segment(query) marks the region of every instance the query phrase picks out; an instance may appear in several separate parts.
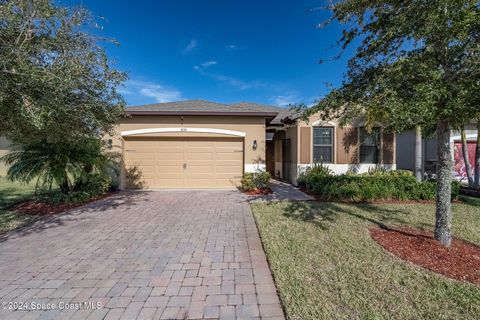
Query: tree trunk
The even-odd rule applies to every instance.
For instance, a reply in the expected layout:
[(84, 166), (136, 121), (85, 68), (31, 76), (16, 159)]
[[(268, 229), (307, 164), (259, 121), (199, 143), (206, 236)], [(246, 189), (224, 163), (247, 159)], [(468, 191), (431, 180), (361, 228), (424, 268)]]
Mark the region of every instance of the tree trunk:
[(462, 155), (463, 153), (463, 155), (466, 173), (469, 187), (473, 187), (474, 181), (472, 174), (472, 167), (469, 161), (468, 146), (465, 129), (463, 126), (461, 129)]
[(421, 128), (418, 124), (415, 128), (415, 168), (414, 168), (416, 180), (420, 183), (423, 179), (423, 166), (422, 145), (422, 135)]
[(436, 207), (435, 240), (436, 239), (443, 245), (449, 247), (451, 243), (451, 225), (452, 221), (451, 200), (452, 168), (452, 164), (450, 144), (450, 128), (448, 123), (440, 120), (437, 125), (437, 138), (438, 142), (437, 149), (438, 160), (437, 173), (437, 184)]
[(480, 187), (480, 120), (477, 125), (477, 142), (476, 147), (475, 162), (474, 166), (475, 166), (474, 172), (475, 170), (474, 179), (474, 188), (479, 189)]

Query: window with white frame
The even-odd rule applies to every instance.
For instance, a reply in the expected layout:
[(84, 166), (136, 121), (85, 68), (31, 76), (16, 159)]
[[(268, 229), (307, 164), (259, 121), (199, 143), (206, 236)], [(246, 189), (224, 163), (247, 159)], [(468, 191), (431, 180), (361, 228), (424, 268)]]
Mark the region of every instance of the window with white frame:
[(371, 132), (368, 132), (366, 128), (362, 127), (361, 126), (360, 131), (360, 163), (370, 163), (374, 164), (379, 163), (380, 137), (380, 128), (376, 127), (372, 128)]
[(313, 163), (333, 163), (334, 145), (334, 127), (313, 127)]

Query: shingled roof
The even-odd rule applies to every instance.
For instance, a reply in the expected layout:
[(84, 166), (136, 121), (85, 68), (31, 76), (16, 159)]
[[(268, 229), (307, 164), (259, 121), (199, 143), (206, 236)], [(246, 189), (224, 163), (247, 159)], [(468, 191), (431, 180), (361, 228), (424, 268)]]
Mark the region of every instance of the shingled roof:
[(148, 115), (160, 114), (163, 115), (173, 114), (192, 115), (252, 115), (268, 117), (272, 119), (270, 124), (280, 124), (282, 119), (292, 114), (288, 108), (283, 108), (247, 102), (243, 102), (230, 104), (225, 104), (202, 100), (186, 100), (184, 101), (172, 102), (126, 107), (126, 114), (139, 115), (143, 114)]

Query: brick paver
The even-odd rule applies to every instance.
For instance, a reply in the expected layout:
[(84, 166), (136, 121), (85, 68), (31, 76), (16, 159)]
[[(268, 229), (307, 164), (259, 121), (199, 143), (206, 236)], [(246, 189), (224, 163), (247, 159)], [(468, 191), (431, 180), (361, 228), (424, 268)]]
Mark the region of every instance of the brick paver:
[[(244, 197), (236, 191), (154, 191), (122, 193), (76, 210), (57, 218), (40, 222), (31, 227), (0, 236), (0, 298), (3, 304), (0, 310), (0, 319), (196, 319), (209, 318), (232, 319), (284, 319), (283, 313), (250, 208)], [(10, 310), (8, 302), (20, 304), (23, 310)], [(32, 311), (32, 307), (43, 309)]]

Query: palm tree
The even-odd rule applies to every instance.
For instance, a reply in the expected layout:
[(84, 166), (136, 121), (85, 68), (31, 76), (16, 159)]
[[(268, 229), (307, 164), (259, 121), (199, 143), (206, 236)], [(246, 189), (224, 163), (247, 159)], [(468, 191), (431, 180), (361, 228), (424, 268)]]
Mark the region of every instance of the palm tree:
[(37, 188), (41, 184), (47, 185), (51, 189), (53, 185), (57, 185), (63, 193), (67, 194), (74, 191), (76, 184), (80, 182), (85, 175), (95, 170), (101, 171), (107, 164), (110, 159), (103, 151), (103, 141), (97, 138), (87, 138), (74, 144), (50, 143), (46, 140), (42, 140), (28, 144), (13, 144), (13, 149), (7, 154), (0, 159), (0, 161), (4, 161), (9, 167), (7, 174), (9, 179), (28, 183), (35, 179)]

